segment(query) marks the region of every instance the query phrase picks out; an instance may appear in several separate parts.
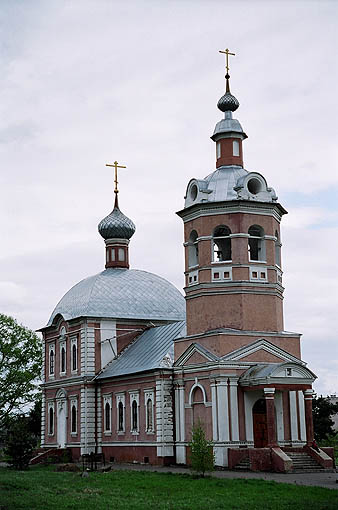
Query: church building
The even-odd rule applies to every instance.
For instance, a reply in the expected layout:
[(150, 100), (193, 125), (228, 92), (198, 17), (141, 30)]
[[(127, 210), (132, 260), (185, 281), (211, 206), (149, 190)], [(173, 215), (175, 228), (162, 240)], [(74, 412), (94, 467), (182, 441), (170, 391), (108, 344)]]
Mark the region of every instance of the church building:
[[(318, 452), (311, 447), (313, 440), (312, 404), (314, 375), (301, 359), (300, 334), (285, 331), (283, 319), (283, 276), (281, 260), (281, 219), (286, 212), (263, 174), (246, 170), (243, 163), (243, 142), (247, 137), (240, 123), (233, 115), (239, 106), (238, 100), (231, 94), (227, 61), (226, 92), (216, 104), (224, 116), (216, 125), (211, 138), (215, 144), (215, 170), (204, 178), (191, 178), (186, 189), (184, 208), (176, 213), (183, 220), (185, 260), (185, 298), (171, 283), (152, 273), (129, 268), (129, 245), (135, 230), (134, 224), (119, 208), (117, 183), (117, 161), (115, 165), (115, 202), (113, 211), (99, 223), (98, 230), (104, 241), (105, 270), (81, 281), (68, 291), (57, 305), (46, 326), (42, 328), (44, 347), (42, 425), (42, 447), (46, 449), (70, 448), (74, 459), (92, 452), (103, 453), (107, 461), (161, 464), (188, 464), (192, 426), (201, 420), (207, 436), (214, 443), (215, 465), (222, 467), (246, 466), (252, 469), (291, 470), (297, 454), (305, 455), (324, 468), (332, 468), (332, 459), (322, 449)], [(172, 251), (182, 248), (172, 245)]]

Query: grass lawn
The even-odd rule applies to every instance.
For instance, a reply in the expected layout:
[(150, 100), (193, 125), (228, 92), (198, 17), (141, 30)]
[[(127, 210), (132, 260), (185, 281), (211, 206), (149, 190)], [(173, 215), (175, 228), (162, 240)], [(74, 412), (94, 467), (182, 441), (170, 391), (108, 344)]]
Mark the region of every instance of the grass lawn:
[(81, 478), (80, 473), (54, 472), (52, 467), (35, 467), (21, 473), (0, 467), (0, 510), (38, 509), (45, 510), (53, 509), (58, 510), (68, 509), (105, 510), (144, 510), (183, 510), (258, 509), (262, 510), (273, 509), (279, 510), (288, 509), (326, 510), (338, 508), (338, 491), (322, 488), (298, 486), (260, 480), (244, 479), (233, 480), (209, 478), (197, 479), (187, 475), (130, 471), (113, 471), (105, 473), (90, 473), (88, 478)]

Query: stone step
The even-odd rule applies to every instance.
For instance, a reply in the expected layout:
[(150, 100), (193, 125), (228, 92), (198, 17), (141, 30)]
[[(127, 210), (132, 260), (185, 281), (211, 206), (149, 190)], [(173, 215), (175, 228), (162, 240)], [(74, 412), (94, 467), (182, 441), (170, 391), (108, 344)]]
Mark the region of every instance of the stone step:
[(293, 473), (310, 472), (323, 472), (324, 468), (314, 459), (310, 455), (306, 453), (296, 452), (286, 452), (292, 461), (293, 465)]

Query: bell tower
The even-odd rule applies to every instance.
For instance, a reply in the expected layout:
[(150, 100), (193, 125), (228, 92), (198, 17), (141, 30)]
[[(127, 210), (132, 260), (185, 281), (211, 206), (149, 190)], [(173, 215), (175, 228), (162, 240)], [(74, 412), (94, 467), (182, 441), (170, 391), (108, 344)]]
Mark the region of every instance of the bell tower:
[(261, 173), (247, 171), (243, 166), (243, 154), (242, 143), (247, 137), (239, 121), (233, 118), (233, 113), (239, 108), (239, 101), (231, 94), (228, 56), (232, 54), (226, 49), (226, 91), (216, 105), (225, 116), (217, 124), (211, 137), (216, 147), (216, 169), (203, 179), (191, 179), (187, 186), (184, 209), (176, 213), (183, 219), (184, 227), (187, 328), (187, 335), (202, 335), (220, 328), (245, 332), (272, 332), (283, 332), (283, 294), (281, 260), (280, 223), (286, 211), (277, 201), (277, 196)]

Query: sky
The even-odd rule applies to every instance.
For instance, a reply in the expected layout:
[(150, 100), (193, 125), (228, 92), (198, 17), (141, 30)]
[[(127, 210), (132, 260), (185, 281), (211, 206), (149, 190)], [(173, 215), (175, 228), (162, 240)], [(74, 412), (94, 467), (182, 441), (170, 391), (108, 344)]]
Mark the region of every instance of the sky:
[(249, 138), (243, 144), (245, 169), (262, 173), (289, 213), (282, 221), (282, 241), (285, 329), (302, 333), (302, 357), (318, 378), (314, 386), (318, 394), (338, 393), (338, 206), (337, 91), (338, 3), (334, 1), (243, 1), (183, 0), (177, 1), (47, 0), (0, 0), (0, 311), (13, 317), (33, 330), (44, 326), (60, 298), (77, 282), (104, 269), (104, 243), (97, 231), (98, 222), (111, 211), (113, 203), (113, 172), (104, 165), (115, 160), (128, 167), (119, 174), (120, 208), (138, 227), (130, 245), (131, 266), (161, 275), (183, 290), (183, 224), (175, 212), (183, 208), (186, 186), (191, 178), (205, 178), (215, 167), (215, 147), (210, 138), (216, 123), (223, 117), (215, 105), (224, 92), (224, 57), (218, 51), (227, 47), (237, 55), (230, 62), (231, 90), (241, 104), (233, 117), (238, 118)]

